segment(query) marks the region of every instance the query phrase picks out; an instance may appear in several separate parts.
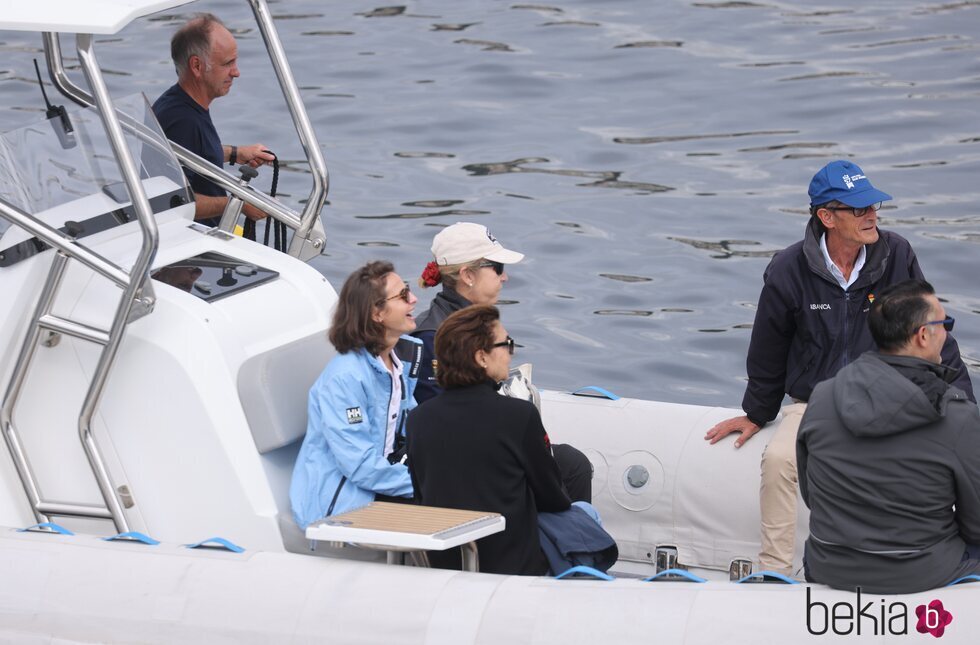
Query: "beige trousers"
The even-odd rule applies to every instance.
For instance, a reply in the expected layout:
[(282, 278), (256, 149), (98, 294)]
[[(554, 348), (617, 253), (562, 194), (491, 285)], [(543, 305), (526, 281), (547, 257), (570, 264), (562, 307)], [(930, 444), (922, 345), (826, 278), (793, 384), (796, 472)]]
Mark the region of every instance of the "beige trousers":
[(761, 517), (761, 548), (759, 559), (762, 570), (768, 570), (792, 576), (796, 531), (798, 479), (796, 457), (796, 440), (802, 417), (807, 403), (795, 403), (782, 408), (782, 418), (762, 456), (761, 467), (760, 505)]

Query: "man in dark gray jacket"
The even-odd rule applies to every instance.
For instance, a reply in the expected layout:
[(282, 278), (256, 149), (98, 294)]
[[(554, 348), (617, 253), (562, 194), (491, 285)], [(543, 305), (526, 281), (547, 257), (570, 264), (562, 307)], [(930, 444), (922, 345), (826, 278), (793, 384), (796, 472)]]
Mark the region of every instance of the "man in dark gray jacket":
[(890, 286), (876, 296), (867, 320), (879, 352), (867, 352), (832, 378), (816, 386), (802, 420), (797, 445), (800, 490), (811, 514), (805, 557), (807, 579), (843, 589), (861, 588), (871, 593), (910, 593), (942, 586), (971, 573), (980, 574), (980, 416), (962, 389), (949, 385), (953, 371), (941, 364), (940, 352), (953, 323), (927, 281), (911, 280)]

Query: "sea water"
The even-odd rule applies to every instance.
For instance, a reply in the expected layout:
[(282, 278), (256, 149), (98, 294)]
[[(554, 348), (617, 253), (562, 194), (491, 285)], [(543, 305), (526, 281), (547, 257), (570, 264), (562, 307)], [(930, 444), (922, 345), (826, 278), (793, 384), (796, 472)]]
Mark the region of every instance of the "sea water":
[[(430, 239), (442, 227), (461, 220), (485, 223), (504, 245), (526, 254), (502, 292), (504, 325), (521, 346), (514, 362), (532, 362), (537, 384), (566, 390), (594, 384), (631, 397), (738, 407), (745, 382), (745, 356), (764, 270), (773, 252), (801, 239), (807, 219), (807, 185), (813, 173), (830, 160), (847, 157), (861, 166), (876, 186), (895, 196), (880, 213), (880, 225), (908, 237), (957, 325), (955, 335), (975, 377), (980, 376), (980, 297), (976, 285), (980, 229), (980, 2), (966, 1), (829, 1), (561, 0), (552, 2), (423, 0), (396, 5), (359, 1), (285, 0), (269, 4), (330, 170), (329, 204), (323, 210), (327, 252), (312, 264), (337, 285), (355, 267), (375, 257), (392, 260), (403, 277), (414, 282), (429, 258)], [(225, 143), (263, 142), (284, 161), (279, 192), (297, 209), (309, 191), (309, 173), (246, 2), (202, 2), (134, 23), (118, 35), (97, 37), (97, 54), (115, 97), (141, 91), (152, 101), (176, 79), (169, 57), (169, 36), (191, 11), (211, 11), (223, 18), (238, 38), (241, 73), (229, 95), (213, 103), (212, 115)], [(44, 118), (31, 58), (43, 58), (38, 35), (0, 31), (0, 129), (7, 130)], [(62, 40), (72, 74), (80, 77), (70, 38)], [(271, 175), (266, 168), (255, 184), (267, 191)], [(434, 294), (419, 290), (419, 313)]]

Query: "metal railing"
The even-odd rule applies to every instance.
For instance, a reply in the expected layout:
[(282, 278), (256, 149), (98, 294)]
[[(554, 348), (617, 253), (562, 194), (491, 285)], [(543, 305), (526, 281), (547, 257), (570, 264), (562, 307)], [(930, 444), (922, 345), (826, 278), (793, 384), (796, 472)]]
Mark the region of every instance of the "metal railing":
[[(79, 59), (109, 142), (132, 201), (141, 234), (140, 250), (130, 271), (124, 270), (82, 245), (11, 205), (0, 201), (0, 213), (57, 249), (23, 341), (0, 410), (0, 425), (38, 523), (49, 522), (49, 515), (68, 515), (112, 520), (119, 532), (129, 531), (128, 524), (101, 451), (92, 433), (92, 420), (97, 409), (127, 325), (133, 317), (150, 313), (155, 300), (148, 274), (158, 247), (157, 227), (136, 166), (125, 140), (122, 127), (94, 55), (92, 35), (79, 33), (76, 37)], [(14, 414), (44, 330), (53, 331), (103, 345), (79, 414), (77, 432), (104, 501), (105, 507), (83, 504), (45, 501), (14, 424)], [(101, 330), (51, 313), (70, 258), (75, 259), (121, 286), (123, 290), (109, 330)]]

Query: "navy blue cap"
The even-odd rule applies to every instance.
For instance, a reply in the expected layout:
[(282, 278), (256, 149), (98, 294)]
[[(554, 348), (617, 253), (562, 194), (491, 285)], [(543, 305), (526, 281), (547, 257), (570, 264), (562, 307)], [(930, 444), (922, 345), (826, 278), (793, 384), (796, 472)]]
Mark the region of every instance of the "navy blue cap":
[(863, 208), (876, 203), (893, 199), (890, 195), (874, 188), (859, 166), (846, 160), (837, 160), (828, 164), (815, 174), (809, 185), (810, 206), (824, 204), (831, 201), (838, 201), (848, 206), (859, 208)]

